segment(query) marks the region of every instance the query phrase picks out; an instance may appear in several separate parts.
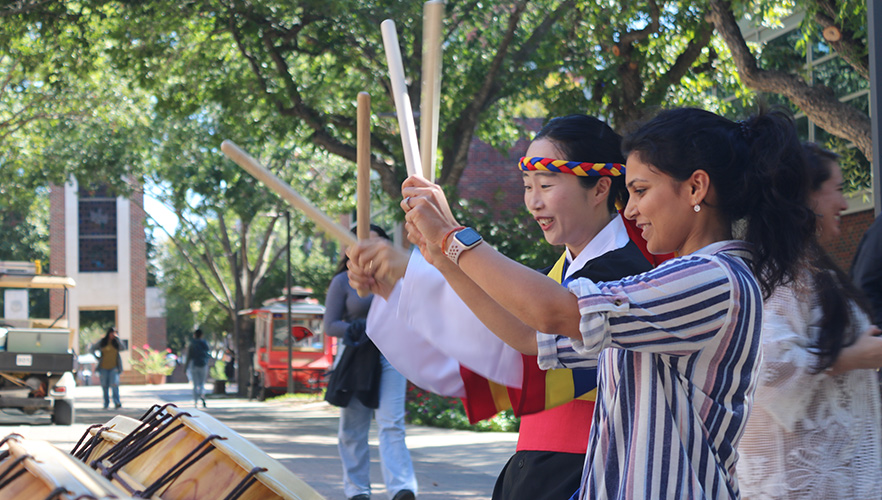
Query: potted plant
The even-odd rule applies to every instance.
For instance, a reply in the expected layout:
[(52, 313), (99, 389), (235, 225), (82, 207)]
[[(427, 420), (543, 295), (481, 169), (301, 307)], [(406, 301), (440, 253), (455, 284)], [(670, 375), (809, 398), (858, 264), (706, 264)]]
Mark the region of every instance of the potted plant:
[(213, 394), (225, 394), (225, 386), (227, 379), (225, 372), (226, 361), (221, 360), (216, 360), (209, 370), (210, 377), (214, 380), (214, 387)]
[(159, 351), (151, 348), (148, 344), (144, 344), (141, 348), (132, 347), (137, 356), (133, 356), (132, 365), (135, 371), (144, 375), (148, 384), (160, 384), (165, 382), (165, 378), (172, 373), (174, 367), (169, 365), (167, 361), (167, 355), (171, 350)]

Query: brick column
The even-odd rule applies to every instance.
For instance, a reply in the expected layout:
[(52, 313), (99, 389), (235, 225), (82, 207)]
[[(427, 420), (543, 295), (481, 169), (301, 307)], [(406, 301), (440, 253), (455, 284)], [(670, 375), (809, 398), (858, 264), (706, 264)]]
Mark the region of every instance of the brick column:
[[(50, 189), (50, 220), (49, 224), (50, 246), (48, 270), (44, 268), (44, 273), (48, 272), (54, 275), (66, 275), (66, 258), (65, 237), (66, 233), (65, 222), (65, 198), (64, 185), (51, 184)], [(50, 290), (50, 317), (57, 318), (64, 310), (64, 292), (60, 290)], [(69, 317), (69, 312), (65, 317)]]
[[(130, 198), (130, 237), (131, 253), (130, 257), (131, 287), (131, 345), (140, 347), (148, 342), (146, 310), (147, 262), (145, 228), (144, 222), (146, 214), (143, 208), (143, 193), (138, 185)], [(143, 383), (145, 377), (132, 370), (128, 370), (122, 374), (125, 383)], [(164, 346), (150, 346), (154, 348), (163, 348)]]

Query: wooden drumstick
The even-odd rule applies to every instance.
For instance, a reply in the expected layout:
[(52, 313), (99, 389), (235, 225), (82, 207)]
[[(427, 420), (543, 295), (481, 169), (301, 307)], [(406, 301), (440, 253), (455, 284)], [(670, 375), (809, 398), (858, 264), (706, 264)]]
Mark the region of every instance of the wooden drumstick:
[[(365, 92), (359, 92), (357, 100), (357, 190), (356, 196), (357, 232), (358, 241), (362, 241), (370, 237), (370, 95)], [(365, 297), (370, 294), (369, 290), (355, 289), (360, 297)]]
[(405, 162), (407, 170), (409, 176), (422, 176), (420, 166), (420, 155), (416, 136), (412, 105), (408, 94), (395, 24), (391, 19), (386, 19), (381, 24), (381, 29), (390, 76), (392, 86), (393, 98), (396, 108), (403, 148)]
[(225, 155), (284, 199), (291, 205), (300, 210), (323, 230), (327, 234), (347, 246), (356, 244), (357, 241), (350, 231), (341, 226), (330, 217), (301, 196), (288, 185), (230, 140), (224, 140), (220, 146)]
[(424, 177), (433, 183), (437, 153), (441, 81), (442, 53), (441, 43), (442, 33), (442, 23), (444, 12), (444, 0), (430, 0), (424, 4), (423, 29), (422, 76), (420, 118), (420, 147), (422, 170)]
[(357, 100), (357, 191), (356, 197), (357, 207), (357, 234), (358, 240), (366, 240), (370, 235), (370, 142), (371, 138), (370, 129), (370, 95), (365, 92), (359, 92)]

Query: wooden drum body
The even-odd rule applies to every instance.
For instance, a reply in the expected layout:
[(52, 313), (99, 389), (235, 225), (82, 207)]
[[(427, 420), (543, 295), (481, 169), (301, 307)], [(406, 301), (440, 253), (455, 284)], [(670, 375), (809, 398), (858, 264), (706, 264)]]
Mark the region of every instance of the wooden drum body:
[(206, 413), (190, 408), (185, 411), (170, 405), (152, 408), (140, 420), (118, 415), (102, 426), (93, 426), (81, 439), (72, 454), (135, 497), (165, 500), (319, 500), (324, 498), (281, 464), (235, 432)]
[(12, 434), (0, 441), (5, 447), (0, 453), (0, 500), (132, 500), (131, 496), (82, 463), (45, 441), (27, 440), (16, 434)]

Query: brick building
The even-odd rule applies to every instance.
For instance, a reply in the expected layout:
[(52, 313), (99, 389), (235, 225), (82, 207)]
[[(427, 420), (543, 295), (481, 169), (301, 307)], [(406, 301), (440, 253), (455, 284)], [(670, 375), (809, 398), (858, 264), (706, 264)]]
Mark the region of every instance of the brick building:
[(874, 211), (871, 201), (865, 201), (865, 193), (859, 193), (849, 197), (849, 208), (843, 215), (841, 221), (841, 234), (839, 240), (828, 249), (836, 262), (843, 270), (848, 271), (858, 245), (862, 237), (874, 220)]
[(125, 370), (122, 375), (123, 383), (142, 383), (144, 377), (130, 369), (131, 347), (146, 344), (159, 347), (165, 346), (165, 331), (151, 328), (155, 333), (148, 339), (147, 257), (144, 227), (143, 193), (134, 192), (131, 199), (114, 196), (104, 187), (93, 189), (80, 189), (75, 179), (62, 186), (54, 185), (50, 187), (50, 256), (49, 269), (52, 274), (71, 276), (78, 285), (69, 292), (68, 311), (64, 311), (61, 291), (54, 291), (50, 296), (50, 311), (53, 318), (66, 314), (71, 328), (79, 332), (80, 314), (85, 311), (109, 311), (113, 316), (121, 338), (130, 348), (122, 354)]
[(467, 200), (481, 200), (488, 204), (491, 212), (519, 210), (523, 205), (523, 188), (522, 174), (518, 167), (519, 160), (525, 153), (530, 143), (530, 138), (539, 131), (544, 123), (544, 119), (529, 119), (522, 122), (528, 133), (511, 147), (506, 154), (501, 153), (490, 145), (478, 140), (473, 140), (470, 146), (468, 156), (468, 166), (463, 173), (457, 188), (460, 198)]

